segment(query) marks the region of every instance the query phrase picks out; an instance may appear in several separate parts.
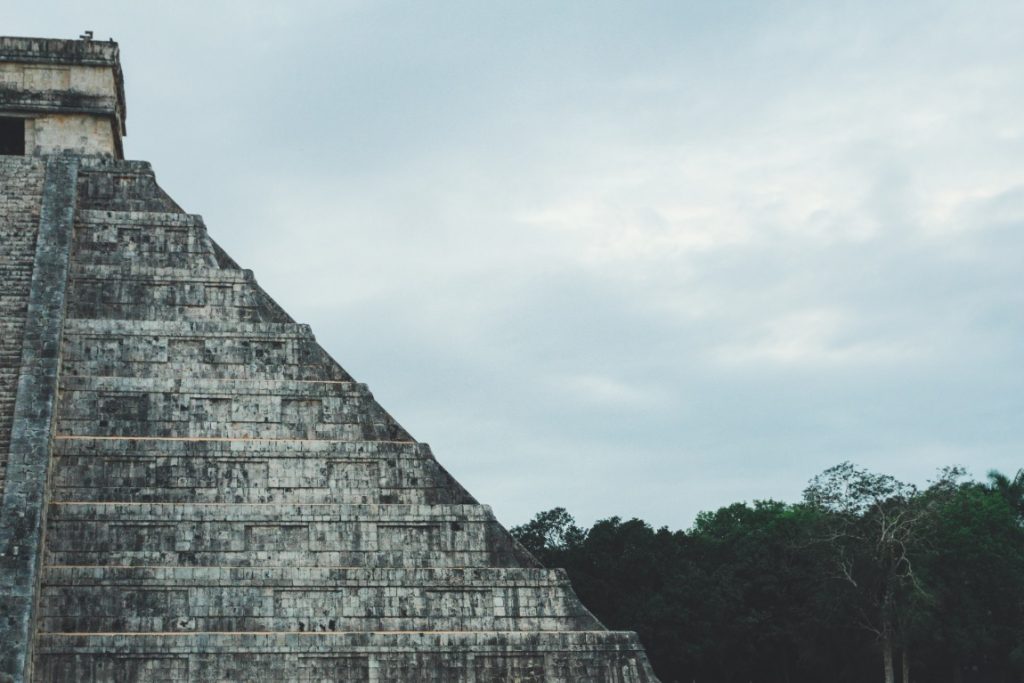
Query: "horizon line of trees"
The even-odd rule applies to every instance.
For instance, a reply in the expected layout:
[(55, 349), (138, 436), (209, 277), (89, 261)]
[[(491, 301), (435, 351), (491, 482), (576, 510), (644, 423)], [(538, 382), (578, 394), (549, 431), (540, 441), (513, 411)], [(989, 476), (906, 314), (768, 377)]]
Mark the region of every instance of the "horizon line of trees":
[(511, 529), (512, 534), (546, 566), (564, 568), (582, 602), (610, 629), (637, 631), (662, 683), (916, 683), (1024, 683), (1024, 468), (1011, 477), (993, 470), (984, 482), (968, 480), (962, 467), (944, 468), (925, 489), (844, 462), (812, 478), (798, 504), (767, 500), (735, 504), (699, 514), (690, 530), (655, 529), (642, 520), (611, 517), (583, 530), (563, 507), (539, 513), (529, 522)]

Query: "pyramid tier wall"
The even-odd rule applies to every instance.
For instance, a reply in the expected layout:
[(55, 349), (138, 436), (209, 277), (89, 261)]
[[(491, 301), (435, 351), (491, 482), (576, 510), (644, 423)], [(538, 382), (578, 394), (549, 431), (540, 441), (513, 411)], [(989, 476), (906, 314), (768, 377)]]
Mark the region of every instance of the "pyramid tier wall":
[(116, 439), (60, 438), (55, 443), (56, 466), (51, 485), (51, 501), (73, 501), (240, 503), (271, 503), (275, 502), (432, 505), (476, 502), (434, 458), (427, 445), (408, 442), (348, 442), (313, 440), (187, 439)]
[(375, 402), (366, 385), (352, 382), (275, 380), (253, 380), (247, 381), (186, 379), (85, 377), (68, 374), (62, 385), (59, 428), (61, 434), (71, 436), (120, 436), (185, 438), (318, 439), (349, 441), (373, 440), (412, 441), (407, 433)]
[(87, 258), (93, 264), (118, 266), (135, 261), (147, 261), (156, 260), (168, 267), (186, 269), (218, 266), (211, 243), (201, 217), (189, 214), (169, 212), (119, 212), (85, 209), (77, 211), (74, 250), (75, 256), (80, 260)]
[(68, 319), (66, 326), (67, 341), (64, 347), (64, 361), (69, 371), (85, 376), (152, 377), (193, 377), (199, 379), (279, 379), (351, 381), (351, 377), (325, 353), (316, 342), (308, 326), (288, 323), (230, 324), (218, 322), (147, 321), (143, 324), (117, 320), (104, 325), (92, 320)]
[(221, 567), (50, 567), (40, 609), (39, 629), (54, 632), (169, 631), (234, 632), (269, 631), (330, 631), (353, 632), (388, 631), (571, 631), (597, 627), (595, 620), (569, 597), (568, 582), (563, 572), (534, 569), (381, 569), (294, 567), (225, 568)]
[(199, 682), (257, 680), (312, 682), (381, 683), (395, 681), (423, 683), (591, 683), (653, 683), (657, 681), (634, 635), (599, 631), (546, 633), (502, 632), (451, 633), (351, 633), (235, 634), (115, 635), (45, 635), (39, 638), (44, 680), (71, 680), (104, 683), (135, 681), (142, 683), (185, 680)]
[(49, 565), (130, 565), (434, 567), (506, 567), (534, 565), (532, 558), (509, 539), (486, 506), (472, 505), (425, 506), (388, 505), (83, 503), (52, 503), (46, 540)]

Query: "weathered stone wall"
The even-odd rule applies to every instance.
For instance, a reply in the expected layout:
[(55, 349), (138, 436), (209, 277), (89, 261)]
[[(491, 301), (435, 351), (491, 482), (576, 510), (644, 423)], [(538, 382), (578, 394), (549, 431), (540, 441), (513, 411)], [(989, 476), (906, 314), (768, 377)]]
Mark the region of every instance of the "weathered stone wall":
[[(0, 109), (26, 116), (25, 149), (30, 155), (71, 151), (76, 153), (116, 156), (120, 135), (115, 119), (109, 114), (117, 108), (116, 84), (112, 68), (96, 66), (12, 63), (0, 62)], [(58, 113), (60, 109), (77, 111), (73, 113)]]
[(47, 535), (48, 560), (57, 565), (89, 565), (98, 564), (238, 567), (243, 566), (334, 566), (396, 568), (435, 567), (518, 567), (535, 564), (529, 556), (518, 552), (516, 546), (504, 542), (505, 533), (486, 506), (442, 505), (247, 504), (65, 502), (51, 504)]
[(73, 152), (77, 154), (100, 155), (116, 155), (119, 141), (110, 119), (106, 117), (86, 114), (73, 115), (65, 114), (52, 114), (33, 117), (26, 120), (26, 137), (25, 148), (27, 153), (38, 155), (47, 154)]
[(328, 378), (337, 381), (353, 381), (346, 371), (332, 362), (315, 340), (309, 326), (274, 323), (238, 324), (229, 328), (219, 323), (185, 322), (156, 323), (148, 321), (71, 319), (68, 326), (75, 331), (65, 348), (65, 357), (76, 360), (68, 365), (68, 372), (94, 376), (115, 376), (147, 378), (188, 376), (198, 379), (254, 379), (309, 380)]
[[(67, 98), (69, 92), (76, 93), (85, 97), (108, 97), (116, 99), (116, 83), (112, 66), (101, 66), (78, 64), (61, 64), (0, 62), (0, 87), (33, 93), (54, 98)], [(4, 48), (0, 42), (0, 52)]]
[(40, 159), (0, 156), (0, 497), (3, 491), (10, 440), (10, 436), (22, 351), (22, 333), (27, 312), (29, 290), (36, 247), (44, 172), (44, 164)]
[[(182, 209), (158, 186), (150, 164), (144, 161), (115, 160), (100, 158), (83, 159), (79, 175), (78, 210), (98, 209), (111, 212), (152, 212), (183, 213)], [(84, 223), (91, 222), (86, 215)]]
[(590, 631), (574, 632), (261, 633), (181, 634), (171, 638), (159, 635), (119, 636), (114, 634), (80, 635), (42, 635), (39, 646), (43, 660), (40, 670), (42, 681), (86, 681), (102, 683), (173, 681), (283, 681), (309, 683), (325, 681), (352, 683), (656, 683), (656, 679), (633, 634)]
[(138, 439), (61, 438), (55, 444), (56, 461), (51, 485), (52, 501), (129, 502), (268, 503), (294, 501), (311, 504), (375, 504), (428, 505), (473, 504), (477, 503), (434, 458), (427, 444), (406, 442), (345, 442), (312, 440)]
[(365, 384), (341, 381), (275, 380), (255, 380), (244, 382), (232, 379), (104, 377), (76, 377), (69, 374), (63, 380), (59, 429), (63, 435), (76, 436), (204, 437), (266, 439), (323, 439), (340, 441), (387, 440), (410, 440), (404, 430), (375, 401)]
[(65, 566), (49, 568), (40, 609), (40, 629), (51, 632), (172, 631), (224, 632), (523, 631), (581, 631), (599, 627), (595, 620), (572, 599), (565, 573), (558, 570), (535, 569), (453, 568), (394, 569), (343, 567), (92, 567)]

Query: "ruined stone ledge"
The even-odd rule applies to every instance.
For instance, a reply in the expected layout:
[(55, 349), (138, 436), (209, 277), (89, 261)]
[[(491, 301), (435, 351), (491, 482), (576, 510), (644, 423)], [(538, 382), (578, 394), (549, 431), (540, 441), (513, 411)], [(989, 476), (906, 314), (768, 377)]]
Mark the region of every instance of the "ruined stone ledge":
[[(178, 566), (182, 565), (248, 567), (383, 567), (408, 568), (510, 567), (530, 566), (529, 561), (507, 550), (475, 550), (455, 549), (446, 546), (435, 550), (410, 549), (402, 550), (341, 550), (327, 551), (247, 550), (229, 551), (197, 550), (145, 550), (128, 552), (105, 549), (85, 551), (69, 551), (51, 550), (47, 552), (47, 562), (54, 565), (145, 566), (155, 565)], [(128, 520), (118, 526), (138, 531), (141, 525), (133, 524)]]
[(232, 439), (236, 440), (261, 439), (295, 440), (305, 438), (312, 440), (359, 442), (378, 439), (384, 441), (413, 441), (412, 437), (406, 437), (400, 426), (373, 416), (356, 414), (348, 421), (307, 421), (291, 423), (278, 423), (203, 421), (182, 420), (178, 421), (127, 421), (121, 420), (96, 427), (95, 420), (62, 420), (58, 426), (61, 436), (103, 437), (120, 438), (137, 436), (172, 439)]
[(374, 487), (372, 480), (353, 483), (346, 481), (347, 486), (329, 487), (275, 485), (271, 487), (259, 486), (241, 486), (232, 481), (216, 487), (195, 486), (189, 481), (179, 487), (148, 487), (129, 484), (116, 487), (80, 487), (55, 485), (52, 497), (54, 502), (78, 501), (83, 502), (103, 501), (124, 502), (274, 503), (311, 504), (335, 503), (350, 504), (458, 504), (473, 500), (450, 489), (445, 482), (436, 482), (423, 475), (422, 484), (414, 486), (389, 486), (378, 484)]
[(184, 212), (157, 184), (149, 162), (95, 157), (84, 158), (78, 186), (78, 209), (97, 209), (107, 211), (121, 211), (130, 210)]
[[(166, 439), (67, 437), (55, 440), (55, 456), (59, 464), (53, 479), (55, 500), (149, 502), (229, 502), (241, 497), (241, 502), (327, 502), (357, 504), (473, 504), (477, 502), (436, 459), (427, 444), (410, 441), (357, 441), (234, 439)], [(363, 495), (359, 490), (364, 479), (378, 486), (377, 494), (366, 499), (346, 498), (350, 495)], [(169, 478), (186, 486), (176, 491), (174, 485), (156, 486)], [(216, 476), (217, 490), (197, 485)], [(111, 484), (122, 490), (115, 494), (110, 489)], [(208, 494), (214, 501), (203, 501)]]
[(160, 378), (71, 376), (63, 378), (61, 389), (66, 392), (78, 391), (99, 393), (114, 392), (121, 394), (180, 394), (237, 397), (243, 396), (308, 397), (372, 397), (366, 384), (352, 381), (324, 380), (229, 379), (179, 378)]
[(70, 267), (74, 285), (92, 282), (111, 282), (120, 281), (150, 284), (180, 284), (207, 283), (221, 285), (240, 285), (251, 284), (255, 282), (252, 272), (247, 270), (213, 268), (205, 264), (198, 264), (193, 268), (176, 268), (148, 266), (127, 259), (121, 265), (81, 263), (77, 261)]
[(158, 377), (170, 375), (210, 379), (221, 379), (250, 381), (267, 378), (293, 381), (348, 381), (351, 377), (342, 370), (323, 364), (267, 360), (252, 363), (238, 362), (216, 358), (205, 361), (109, 361), (101, 360), (87, 361), (65, 355), (65, 360), (72, 360), (75, 366), (63, 369), (67, 376), (148, 377)]
[[(203, 266), (214, 269), (219, 269), (216, 253), (202, 224), (179, 224), (147, 222), (127, 223), (87, 223), (79, 221), (76, 225), (75, 240), (76, 262), (94, 265), (121, 265), (128, 261), (150, 267), (181, 268), (194, 268)], [(166, 214), (172, 216), (185, 214)]]
[(106, 325), (88, 319), (83, 326), (80, 319), (65, 329), (62, 370), (66, 375), (146, 378), (159, 377), (186, 377), (210, 379), (241, 380), (352, 381), (351, 376), (318, 345), (307, 327), (288, 323), (248, 324), (229, 325), (222, 322), (189, 324), (179, 322), (146, 321), (134, 327), (129, 321), (107, 321)]
[(556, 633), (536, 633), (513, 631), (442, 632), (434, 631), (394, 632), (332, 632), (291, 633), (269, 632), (231, 633), (100, 633), (90, 634), (56, 633), (40, 634), (39, 652), (56, 653), (66, 651), (105, 653), (112, 652), (137, 653), (145, 652), (188, 653), (198, 651), (213, 653), (247, 652), (350, 653), (371, 653), (420, 652), (425, 650), (487, 652), (562, 652), (580, 650), (637, 652), (642, 650), (634, 632), (598, 630), (594, 631), (567, 631)]
[(209, 321), (157, 320), (147, 321), (76, 318), (67, 318), (65, 322), (64, 337), (87, 336), (142, 337), (159, 336), (187, 338), (199, 338), (222, 337), (259, 340), (264, 338), (279, 339), (315, 339), (310, 325), (297, 323), (280, 323), (262, 322), (256, 323)]
[(56, 565), (289, 566), (429, 567), (538, 566), (534, 558), (524, 551), (498, 524), (488, 507), (476, 505), (324, 504), (218, 504), (96, 503), (68, 502), (50, 504), (47, 543), (47, 564)]
[(314, 455), (325, 457), (354, 458), (358, 457), (377, 458), (398, 456), (435, 459), (428, 444), (422, 442), (377, 440), (355, 441), (288, 439), (259, 439), (183, 438), (178, 439), (127, 437), (70, 437), (60, 434), (56, 438), (58, 454), (62, 456), (94, 455), (98, 456), (129, 457), (140, 451), (162, 455), (176, 455), (181, 457), (202, 456), (215, 453), (225, 457), (257, 457), (264, 456), (305, 458)]
[(83, 209), (76, 214), (75, 233), (76, 263), (96, 265), (119, 265), (125, 261), (145, 259), (147, 266), (186, 269), (203, 266), (213, 269), (220, 269), (216, 253), (201, 217), (191, 214), (172, 212), (151, 212), (133, 211), (117, 212)]
[(112, 568), (59, 568), (44, 576), (40, 607), (42, 630), (91, 632), (114, 631), (392, 631), (421, 630), (480, 631), (484, 630), (569, 631), (601, 627), (577, 601), (564, 574), (538, 569), (447, 569), (397, 570), (291, 567), (287, 569), (173, 568)]
[(540, 587), (564, 587), (570, 585), (565, 570), (534, 567), (393, 568), (389, 567), (308, 567), (124, 566), (49, 565), (44, 570), (44, 583), (50, 586), (128, 585), (171, 584), (175, 586), (274, 587), (374, 586), (381, 587), (419, 586), (445, 588), (465, 586)]
[(365, 440), (306, 438), (237, 437), (201, 436), (151, 436), (129, 435), (81, 435), (55, 434), (54, 440), (66, 441), (109, 442), (180, 443), (198, 444), (215, 443), (231, 443), (238, 444), (244, 449), (245, 444), (258, 443), (273, 444), (277, 443), (286, 444), (307, 444), (312, 446), (319, 444), (347, 444), (351, 445), (370, 444), (411, 444), (422, 443), (404, 439), (369, 439)]
[[(206, 615), (198, 616), (147, 616), (73, 617), (43, 616), (39, 618), (39, 636), (48, 633), (94, 633), (129, 632), (133, 633), (192, 632), (221, 633), (256, 632), (289, 633), (322, 632), (362, 633), (367, 631), (405, 633), (431, 628), (435, 631), (476, 633), (482, 630), (521, 631), (540, 633), (558, 633), (580, 627), (573, 623), (577, 618), (571, 614), (559, 614), (548, 616), (515, 615), (511, 616), (471, 615), (462, 614), (442, 615), (429, 613), (422, 616), (341, 616), (327, 609), (296, 609), (292, 615), (279, 617)], [(459, 591), (451, 591), (448, 595), (457, 595)]]
[(0, 62), (17, 62), (115, 67), (120, 71), (119, 48), (117, 42), (96, 40), (92, 41), (26, 37), (0, 37)]
[(50, 483), (53, 501), (160, 502), (258, 502), (378, 504), (472, 504), (476, 502), (435, 459), (426, 446), (412, 443), (381, 443), (379, 448), (372, 448), (373, 442), (252, 442), (252, 449), (245, 450), (246, 442), (59, 439), (56, 443), (55, 473)]
[(189, 521), (198, 522), (216, 521), (266, 523), (364, 522), (370, 524), (387, 525), (393, 523), (428, 524), (444, 522), (465, 523), (492, 522), (494, 518), (490, 506), (474, 504), (438, 505), (365, 504), (209, 503), (160, 503), (60, 502), (50, 504), (51, 520), (58, 523), (63, 521), (144, 522), (168, 523)]
[(394, 633), (254, 633), (220, 634), (215, 633), (114, 635), (41, 634), (37, 667), (47, 679), (92, 682), (189, 680), (193, 681), (256, 680), (310, 683), (328, 680), (350, 683), (507, 683), (514, 680), (523, 683), (657, 683), (634, 633), (577, 631), (558, 633), (486, 632), (432, 632)]
[(105, 377), (83, 377), (66, 375), (61, 385), (60, 414), (57, 433), (63, 436), (233, 437), (240, 438), (322, 438), (357, 441), (366, 440), (414, 440), (374, 400), (364, 384), (331, 380), (176, 379)]
[(0, 155), (0, 167), (5, 175), (10, 174), (5, 180), (5, 190), (0, 196), (6, 199), (16, 197), (29, 199), (20, 193), (15, 195), (11, 193), (14, 184), (20, 184), (24, 190), (29, 190), (29, 195), (35, 195), (35, 202), (41, 201), (37, 194), (41, 191), (40, 185), (43, 178), (37, 175), (43, 171), (43, 158), (33, 157)]
[[(152, 165), (149, 161), (141, 160), (118, 159), (98, 157), (91, 157), (82, 159), (80, 174), (115, 174), (120, 176), (129, 175), (138, 175), (155, 177)], [(81, 175), (78, 181), (82, 181)]]
[(201, 228), (205, 230), (205, 224), (201, 215), (197, 214), (178, 212), (133, 210), (115, 211), (117, 210), (81, 208), (77, 210), (75, 216), (76, 229), (83, 229), (90, 230), (123, 227), (135, 227), (158, 226), (184, 229), (193, 228)]
[(119, 103), (115, 97), (111, 96), (89, 94), (71, 91), (39, 91), (18, 89), (0, 86), (0, 105), (5, 111), (30, 113), (83, 114), (115, 118), (119, 113), (117, 108)]
[(256, 283), (250, 271), (230, 269), (213, 269), (206, 265), (192, 269), (168, 268), (146, 266), (134, 259), (125, 259), (121, 265), (77, 265), (72, 268), (68, 311), (69, 317), (154, 320), (214, 320), (248, 322), (294, 322)]

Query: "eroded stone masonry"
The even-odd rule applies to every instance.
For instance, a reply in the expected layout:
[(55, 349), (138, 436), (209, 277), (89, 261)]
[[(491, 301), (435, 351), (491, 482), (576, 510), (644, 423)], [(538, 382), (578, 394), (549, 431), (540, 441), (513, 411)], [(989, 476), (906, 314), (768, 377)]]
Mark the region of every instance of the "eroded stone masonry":
[(121, 159), (125, 101), (116, 43), (0, 38), (0, 219), (0, 648), (0, 681), (409, 681), (495, 683), (499, 681), (647, 683), (656, 681), (635, 634), (608, 631), (579, 603), (562, 571), (542, 568), (448, 472), (376, 402), (366, 385), (357, 382), (317, 344), (309, 327), (295, 322), (210, 237), (200, 216), (185, 213), (158, 186), (148, 163)]

